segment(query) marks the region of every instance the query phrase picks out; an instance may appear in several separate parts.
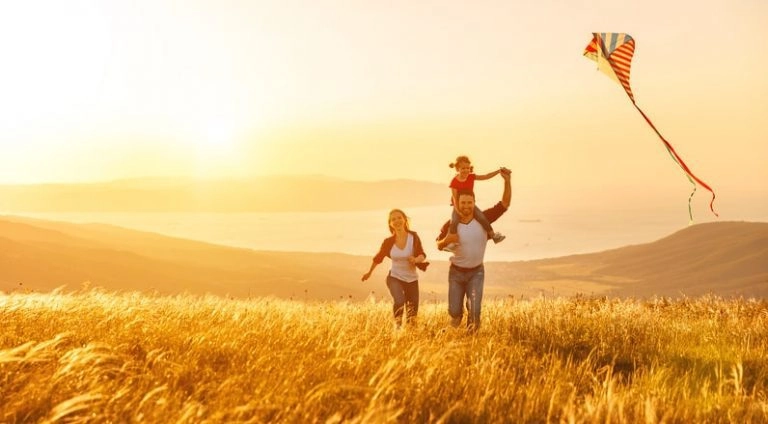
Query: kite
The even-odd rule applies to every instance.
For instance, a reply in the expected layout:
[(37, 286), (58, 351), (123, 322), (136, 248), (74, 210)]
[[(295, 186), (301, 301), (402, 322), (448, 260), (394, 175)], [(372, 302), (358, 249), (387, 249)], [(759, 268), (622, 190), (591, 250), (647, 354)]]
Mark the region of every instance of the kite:
[(593, 33), (593, 38), (584, 51), (584, 56), (597, 63), (598, 69), (606, 74), (614, 80), (621, 84), (633, 104), (661, 140), (672, 158), (681, 168), (693, 186), (693, 190), (688, 200), (689, 223), (693, 222), (691, 207), (691, 201), (696, 191), (696, 183), (712, 193), (712, 198), (710, 202), (710, 209), (715, 216), (719, 216), (714, 210), (713, 205), (715, 198), (715, 193), (709, 186), (692, 173), (689, 168), (671, 145), (661, 134), (647, 116), (636, 103), (629, 83), (631, 62), (635, 47), (635, 41), (630, 35), (623, 33)]

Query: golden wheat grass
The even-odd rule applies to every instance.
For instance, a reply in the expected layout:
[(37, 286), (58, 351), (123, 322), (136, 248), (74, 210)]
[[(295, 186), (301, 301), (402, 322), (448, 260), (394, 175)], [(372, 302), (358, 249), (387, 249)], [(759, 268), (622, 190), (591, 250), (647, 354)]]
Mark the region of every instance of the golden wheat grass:
[(0, 423), (175, 422), (179, 423), (340, 422), (670, 422), (768, 422), (768, 302), (710, 297), (673, 301), (662, 299), (648, 301), (587, 298), (550, 298), (487, 301), (483, 311), (483, 327), (476, 335), (448, 327), (446, 303), (424, 302), (416, 325), (397, 331), (393, 328), (389, 301), (317, 303), (269, 299), (245, 300), (188, 296), (162, 297), (135, 293), (115, 295), (94, 290), (78, 293), (16, 293), (0, 294)]

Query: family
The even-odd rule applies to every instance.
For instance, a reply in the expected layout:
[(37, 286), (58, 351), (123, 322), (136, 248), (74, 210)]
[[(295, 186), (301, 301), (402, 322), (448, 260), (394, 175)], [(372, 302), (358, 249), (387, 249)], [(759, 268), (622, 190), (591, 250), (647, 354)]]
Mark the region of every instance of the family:
[[(492, 229), (491, 224), (508, 210), (511, 199), (511, 171), (503, 167), (488, 174), (476, 175), (467, 156), (459, 156), (449, 166), (458, 170), (450, 185), (451, 191), (452, 218), (443, 225), (437, 238), (437, 249), (452, 252), (448, 276), (448, 310), (453, 327), (458, 327), (463, 320), (465, 303), (467, 314), (466, 326), (472, 332), (479, 330), (484, 281), (484, 256), (488, 239), (498, 243), (506, 237)], [(396, 325), (400, 326), (404, 313), (407, 324), (415, 322), (419, 305), (418, 270), (425, 271), (428, 265), (422, 243), (417, 233), (409, 228), (408, 218), (402, 210), (394, 209), (389, 212), (388, 225), (391, 236), (383, 241), (378, 252), (373, 258), (370, 268), (362, 277), (362, 281), (367, 281), (375, 268), (388, 256), (391, 260), (391, 267), (386, 279), (386, 283), (393, 299), (393, 313)], [(500, 174), (505, 182), (502, 199), (492, 207), (483, 211), (476, 206), (473, 181), (490, 179)]]

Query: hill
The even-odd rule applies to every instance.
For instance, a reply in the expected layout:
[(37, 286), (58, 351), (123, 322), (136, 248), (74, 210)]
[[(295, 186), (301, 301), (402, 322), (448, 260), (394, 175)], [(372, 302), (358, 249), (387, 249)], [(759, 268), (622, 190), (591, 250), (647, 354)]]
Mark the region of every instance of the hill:
[(0, 219), (0, 290), (23, 289), (46, 292), (62, 285), (69, 289), (77, 289), (88, 284), (112, 291), (130, 290), (153, 291), (163, 294), (189, 293), (241, 297), (273, 295), (286, 298), (311, 293), (316, 298), (330, 298), (367, 295), (369, 290), (348, 284), (362, 275), (363, 258), (339, 254), (304, 254), (254, 251), (174, 238), (99, 224), (74, 224), (15, 218)]
[(579, 292), (605, 295), (645, 297), (656, 295), (661, 296), (695, 296), (710, 293), (726, 296), (749, 296), (768, 297), (768, 223), (740, 222), (720, 222), (694, 225), (651, 243), (624, 247), (602, 252), (518, 263), (501, 265), (502, 272), (514, 274), (510, 281), (530, 288), (564, 294)]
[(261, 212), (362, 210), (386, 209), (394, 205), (405, 207), (445, 204), (448, 191), (444, 185), (429, 182), (408, 180), (392, 180), (372, 182), (351, 181), (321, 176), (270, 176), (256, 179), (222, 180), (204, 181), (180, 178), (153, 178), (122, 180), (102, 183), (66, 184), (0, 185), (0, 209), (11, 212), (168, 212), (174, 211), (198, 212)]
[[(370, 257), (330, 253), (268, 252), (222, 246), (99, 224), (75, 224), (4, 216), (0, 221), (0, 291), (19, 290), (48, 291), (61, 286), (73, 290), (92, 284), (110, 291), (156, 291), (162, 294), (192, 293), (239, 297), (271, 296), (286, 298), (336, 299), (341, 297), (361, 300), (373, 294), (378, 297), (389, 296), (382, 282), (387, 266), (378, 267), (370, 282), (360, 283), (360, 277), (370, 264)], [(510, 262), (489, 262), (486, 267), (486, 297), (588, 294), (616, 296), (693, 296), (708, 293), (768, 297), (768, 223), (724, 222), (695, 225), (654, 242), (595, 253), (532, 261)], [(428, 243), (432, 265), (419, 281), (423, 301), (442, 300), (446, 292), (447, 261), (436, 261)]]

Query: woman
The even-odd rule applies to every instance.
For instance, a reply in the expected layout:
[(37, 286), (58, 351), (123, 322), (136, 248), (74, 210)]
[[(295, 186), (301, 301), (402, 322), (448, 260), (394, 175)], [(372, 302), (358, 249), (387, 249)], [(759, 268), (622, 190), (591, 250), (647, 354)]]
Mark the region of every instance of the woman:
[(425, 272), (429, 263), (425, 261), (426, 257), (419, 236), (409, 229), (408, 218), (402, 210), (394, 209), (389, 212), (388, 227), (392, 236), (384, 240), (378, 252), (373, 258), (370, 269), (362, 277), (362, 281), (366, 281), (376, 267), (386, 257), (391, 258), (391, 267), (386, 280), (390, 292), (393, 298), (393, 313), (397, 327), (401, 326), (404, 306), (406, 313), (406, 323), (413, 323), (418, 312), (419, 296), (417, 268)]

